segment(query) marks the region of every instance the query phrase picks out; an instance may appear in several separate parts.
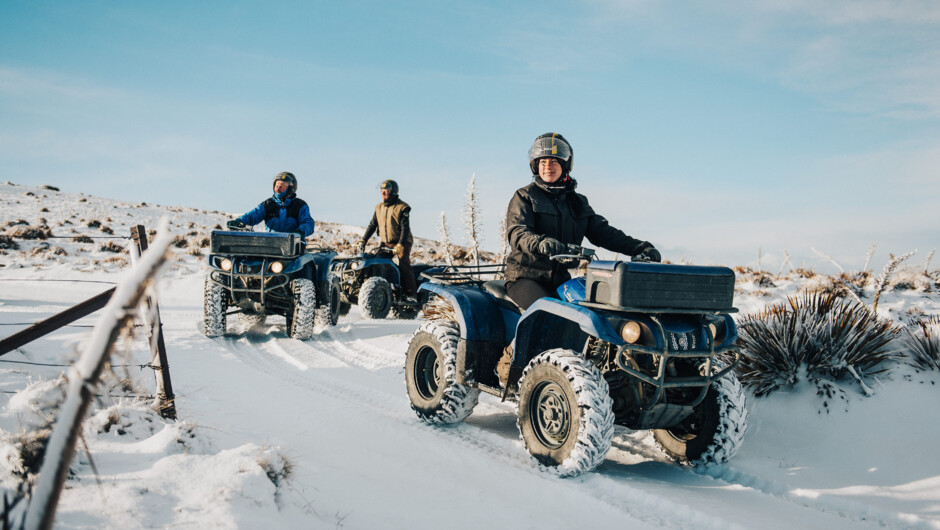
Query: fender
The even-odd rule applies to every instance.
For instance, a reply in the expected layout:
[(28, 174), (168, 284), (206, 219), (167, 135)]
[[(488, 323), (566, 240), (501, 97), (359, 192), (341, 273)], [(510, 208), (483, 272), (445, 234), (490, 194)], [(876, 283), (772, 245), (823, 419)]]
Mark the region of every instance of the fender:
[(440, 296), (449, 301), (454, 309), (459, 323), (461, 340), (505, 343), (505, 329), (502, 315), (494, 298), (476, 287), (465, 287), (425, 282), (419, 286), (419, 291), (424, 290)]
[(512, 366), (521, 369), (527, 364), (529, 360), (543, 351), (555, 347), (567, 347), (579, 352), (587, 336), (594, 336), (618, 346), (625, 344), (623, 340), (615, 331), (608, 321), (597, 314), (594, 310), (552, 298), (543, 298), (538, 300), (522, 315), (516, 328), (516, 335)]
[(374, 258), (364, 259), (360, 270), (374, 269), (376, 271), (367, 276), (379, 276), (383, 277), (393, 285), (400, 285), (400, 273), (397, 265), (389, 258), (380, 258)]
[(326, 251), (307, 254), (310, 256), (316, 267), (316, 272), (317, 276), (316, 280), (317, 286), (326, 285), (331, 269), (332, 260), (338, 254), (334, 251)]

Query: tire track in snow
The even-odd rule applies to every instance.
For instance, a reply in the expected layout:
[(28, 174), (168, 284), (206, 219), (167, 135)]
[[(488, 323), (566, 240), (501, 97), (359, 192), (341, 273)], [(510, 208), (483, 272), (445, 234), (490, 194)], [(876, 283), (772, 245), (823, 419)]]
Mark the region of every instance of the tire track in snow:
[(723, 483), (753, 490), (786, 502), (855, 522), (872, 524), (884, 528), (913, 529), (932, 529), (937, 527), (914, 514), (900, 514), (870, 506), (860, 502), (841, 497), (819, 495), (815, 492), (793, 487), (784, 483), (763, 478), (739, 471), (730, 463), (710, 469), (689, 470), (689, 472), (712, 478)]

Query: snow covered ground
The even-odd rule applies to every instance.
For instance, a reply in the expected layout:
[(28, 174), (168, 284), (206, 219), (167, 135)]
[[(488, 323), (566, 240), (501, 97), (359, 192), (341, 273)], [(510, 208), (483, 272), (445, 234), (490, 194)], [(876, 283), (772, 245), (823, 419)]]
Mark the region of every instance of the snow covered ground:
[[(812, 388), (802, 386), (761, 399), (749, 397), (750, 427), (743, 447), (731, 463), (702, 473), (669, 462), (646, 432), (618, 431), (607, 459), (595, 472), (564, 480), (539, 470), (525, 452), (516, 430), (514, 405), (485, 395), (466, 423), (442, 429), (420, 423), (409, 407), (403, 380), (403, 353), (418, 321), (361, 320), (355, 308), (336, 325), (303, 342), (287, 338), (279, 317), (249, 330), (232, 324), (226, 337), (208, 340), (201, 330), (204, 265), (198, 241), (228, 214), (123, 202), (7, 183), (0, 186), (0, 234), (45, 222), (55, 239), (14, 240), (20, 248), (0, 251), (0, 338), (100, 292), (126, 275), (128, 254), (102, 249), (111, 239), (72, 240), (76, 235), (107, 237), (106, 226), (124, 247), (130, 224), (156, 227), (158, 217), (168, 214), (172, 230), (185, 238), (160, 284), (159, 298), (179, 420), (169, 423), (150, 410), (148, 401), (134, 398), (134, 388), (153, 393), (153, 373), (139, 367), (148, 357), (143, 339), (125, 343), (113, 372), (135, 383), (111, 382), (102, 390), (121, 397), (103, 398), (83, 429), (87, 452), (81, 446), (58, 508), (56, 528), (194, 527), (199, 528), (722, 528), (940, 528), (940, 462), (931, 451), (940, 435), (940, 374), (897, 370), (879, 381), (871, 398), (849, 390), (848, 399), (825, 410)], [(0, 486), (12, 500), (22, 469), (20, 450), (34, 426), (48, 422), (61, 395), (58, 377), (76, 357), (95, 320), (93, 315), (0, 358)], [(878, 310), (897, 321), (913, 314), (940, 314), (940, 299), (934, 285), (928, 290), (895, 290), (885, 293)], [(809, 280), (785, 276), (772, 287), (740, 282), (735, 304), (744, 314), (782, 300)], [(339, 246), (356, 228), (318, 223), (325, 244)]]

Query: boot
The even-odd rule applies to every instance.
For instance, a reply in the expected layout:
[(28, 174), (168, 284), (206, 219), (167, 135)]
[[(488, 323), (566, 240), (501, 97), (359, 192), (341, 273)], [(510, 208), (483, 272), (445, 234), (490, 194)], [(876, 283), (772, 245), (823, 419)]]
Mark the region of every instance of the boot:
[(506, 388), (513, 352), (512, 343), (504, 348), (502, 356), (498, 362), (496, 370), (501, 386)]

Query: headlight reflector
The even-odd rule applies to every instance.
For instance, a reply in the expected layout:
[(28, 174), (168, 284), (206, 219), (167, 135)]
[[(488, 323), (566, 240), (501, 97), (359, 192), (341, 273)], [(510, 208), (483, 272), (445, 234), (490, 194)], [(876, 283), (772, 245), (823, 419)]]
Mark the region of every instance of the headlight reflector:
[(642, 330), (640, 324), (634, 321), (627, 321), (621, 326), (620, 331), (621, 338), (628, 343), (631, 344), (635, 343), (640, 338)]
[(281, 272), (283, 269), (283, 263), (279, 262), (280, 261), (276, 261), (270, 264), (270, 271), (276, 274)]
[(232, 269), (232, 261), (228, 259), (222, 259), (220, 263), (220, 268), (225, 271), (231, 271)]

